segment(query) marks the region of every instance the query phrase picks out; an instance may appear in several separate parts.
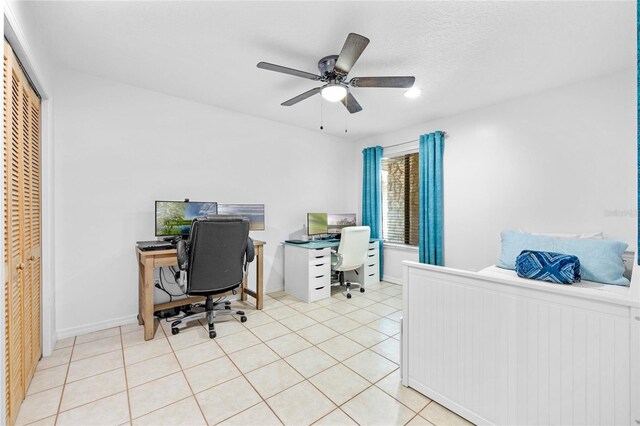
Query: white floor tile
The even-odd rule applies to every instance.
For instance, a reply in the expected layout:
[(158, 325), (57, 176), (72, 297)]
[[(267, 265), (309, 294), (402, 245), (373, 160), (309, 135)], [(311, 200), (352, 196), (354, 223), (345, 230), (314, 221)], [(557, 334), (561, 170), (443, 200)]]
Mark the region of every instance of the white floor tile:
[(273, 322), (257, 327), (251, 329), (252, 333), (256, 335), (260, 339), (263, 341), (267, 341), (281, 336), (290, 333), (290, 330), (278, 322)]
[(316, 422), (313, 426), (357, 426), (357, 423), (352, 419), (346, 415), (343, 411), (338, 408), (333, 411)]
[(378, 387), (417, 413), (424, 408), (431, 400), (425, 396), (410, 388), (402, 385), (400, 379), (400, 371), (398, 369), (376, 383), (377, 388)]
[(375, 353), (370, 350), (365, 351), (355, 355), (344, 361), (345, 365), (353, 370), (373, 383), (381, 379), (398, 368), (398, 365)]
[(173, 352), (168, 354), (164, 355), (134, 364), (126, 365), (127, 381), (129, 387), (134, 387), (180, 371), (181, 368)]
[(414, 417), (415, 413), (404, 406), (384, 392), (374, 386), (369, 388), (349, 401), (341, 407), (344, 412), (360, 424), (367, 425), (403, 425)]
[(242, 331), (244, 332), (235, 333), (229, 336), (222, 337), (220, 338), (216, 338), (216, 341), (221, 348), (228, 354), (235, 352), (260, 343), (260, 340), (253, 334), (249, 331)]
[(207, 342), (176, 351), (175, 353), (178, 360), (183, 369), (186, 369), (196, 365), (204, 363), (217, 358), (225, 356), (225, 354), (216, 342), (215, 339), (211, 339)]
[(278, 426), (282, 424), (271, 410), (266, 403), (262, 402), (228, 419), (220, 424), (226, 426), (248, 426), (252, 425), (269, 426)]
[(71, 362), (69, 368), (67, 379), (66, 378), (67, 383), (72, 382), (109, 371), (124, 367), (123, 353), (120, 349), (115, 351)]
[(23, 401), (16, 421), (16, 426), (25, 425), (48, 417), (52, 415), (56, 414), (62, 393), (62, 386), (27, 396)]
[(435, 402), (430, 402), (419, 414), (434, 425), (461, 426), (471, 426), (472, 424), (461, 417)]
[(317, 324), (300, 330), (299, 329), (296, 333), (311, 343), (316, 345), (339, 335), (338, 333), (326, 326), (322, 324)]
[(64, 384), (68, 368), (68, 365), (64, 364), (59, 366), (35, 372), (26, 394), (29, 395), (46, 390), (63, 385)]
[(138, 418), (133, 420), (133, 426), (206, 426), (207, 424), (197, 403), (195, 397), (191, 396)]
[(69, 425), (80, 426), (84, 426), (98, 423), (104, 425), (119, 425), (129, 421), (129, 407), (127, 393), (126, 391), (77, 407), (68, 411), (61, 412), (58, 416), (57, 425), (62, 426)]
[(295, 386), (284, 391), (267, 400), (268, 404), (285, 425), (310, 425), (335, 409), (336, 407), (333, 403), (307, 381), (304, 381)]
[(243, 376), (229, 381), (200, 393), (196, 394), (196, 398), (209, 424), (216, 424), (235, 415), (256, 404), (261, 402), (261, 398)]
[(241, 372), (236, 368), (228, 357), (221, 357), (203, 364), (197, 365), (183, 371), (191, 387), (195, 393), (199, 392), (234, 378), (240, 376)]
[(281, 360), (265, 366), (244, 375), (264, 399), (268, 398), (300, 382), (305, 379), (299, 373), (284, 361)]
[(308, 378), (315, 375), (338, 363), (335, 359), (316, 347), (312, 347), (287, 357), (284, 359), (301, 374), (305, 377)]
[(133, 419), (144, 415), (192, 395), (191, 390), (181, 371), (172, 375), (129, 389), (129, 396), (131, 411), (131, 415)]
[(320, 373), (308, 380), (325, 395), (331, 399), (337, 406), (341, 405), (359, 393), (371, 386), (371, 383), (361, 377), (342, 364), (338, 364)]
[(317, 345), (317, 347), (324, 351), (339, 361), (343, 361), (366, 349), (361, 345), (341, 335), (338, 336)]
[(60, 411), (65, 411), (79, 406), (126, 390), (125, 373), (123, 368), (111, 371), (79, 380), (75, 382), (66, 384), (60, 407)]
[(290, 333), (268, 341), (265, 343), (282, 358), (283, 358), (312, 346), (309, 342), (298, 335), (294, 333)]
[(264, 343), (260, 343), (260, 344), (235, 352), (228, 356), (242, 373), (246, 373), (271, 363), (279, 359), (279, 356)]

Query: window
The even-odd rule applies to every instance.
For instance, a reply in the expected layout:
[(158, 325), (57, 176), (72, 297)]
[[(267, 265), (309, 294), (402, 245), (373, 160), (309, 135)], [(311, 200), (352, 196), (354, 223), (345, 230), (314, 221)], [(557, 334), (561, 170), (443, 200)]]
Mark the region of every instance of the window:
[(419, 209), (419, 159), (418, 152), (389, 158), (382, 158), (382, 191), (383, 225), (383, 238), (386, 242), (418, 246)]

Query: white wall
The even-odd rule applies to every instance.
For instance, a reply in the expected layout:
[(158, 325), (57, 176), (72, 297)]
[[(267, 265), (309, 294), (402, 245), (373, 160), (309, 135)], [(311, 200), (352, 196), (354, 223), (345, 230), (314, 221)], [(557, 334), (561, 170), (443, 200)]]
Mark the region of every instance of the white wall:
[[(504, 229), (521, 229), (542, 232), (582, 232), (603, 231), (606, 238), (618, 239), (630, 243), (630, 249), (636, 250), (637, 193), (636, 82), (635, 70), (629, 70), (549, 91), (359, 141), (356, 150), (357, 184), (361, 182), (362, 147), (378, 145), (386, 146), (416, 139), (419, 135), (437, 130), (446, 131), (444, 163), (444, 245), (446, 266), (474, 270), (496, 263), (499, 252), (500, 231)], [(385, 249), (385, 275), (387, 279), (402, 280), (401, 260), (417, 260), (417, 252)]]
[(345, 140), (97, 78), (67, 70), (60, 70), (56, 87), (56, 240), (57, 324), (60, 337), (135, 319), (138, 307), (137, 270), (134, 253), (134, 241), (154, 238), (154, 199), (188, 199), (234, 203), (264, 203), (266, 207), (266, 231), (252, 232), (254, 238), (265, 240), (264, 278), (267, 292), (283, 288), (283, 250), (280, 242), (302, 227), (308, 211), (356, 211), (357, 199), (353, 144)]

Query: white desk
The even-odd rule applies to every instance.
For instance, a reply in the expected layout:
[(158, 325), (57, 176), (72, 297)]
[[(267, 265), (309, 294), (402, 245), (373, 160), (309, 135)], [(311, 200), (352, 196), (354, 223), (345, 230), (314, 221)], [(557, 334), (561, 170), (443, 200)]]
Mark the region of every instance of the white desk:
[[(340, 241), (313, 241), (303, 244), (284, 243), (285, 249), (285, 275), (284, 279), (285, 291), (308, 303), (327, 298), (331, 296), (331, 249), (339, 247)], [(379, 282), (379, 240), (370, 240), (367, 262), (357, 270), (357, 274), (352, 271), (345, 272), (345, 279), (362, 284), (365, 289), (367, 285)]]

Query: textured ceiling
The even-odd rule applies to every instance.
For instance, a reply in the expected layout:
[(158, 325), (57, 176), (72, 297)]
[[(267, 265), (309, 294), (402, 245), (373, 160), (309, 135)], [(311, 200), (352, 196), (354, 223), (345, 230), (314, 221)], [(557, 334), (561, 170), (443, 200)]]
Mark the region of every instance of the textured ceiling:
[[(355, 138), (382, 133), (560, 85), (635, 66), (635, 2), (262, 2), (93, 2), (50, 2), (30, 2), (21, 6), (36, 23), (56, 61), (63, 66), (121, 82), (305, 128), (320, 131), (320, 96), (313, 97), (292, 107), (281, 107), (280, 103), (317, 85), (312, 81), (257, 69), (256, 62), (266, 61), (316, 73), (319, 58), (338, 53), (349, 31), (367, 36), (371, 42), (349, 76), (416, 75), (416, 86), (424, 91), (420, 99), (405, 99), (402, 89), (353, 89), (354, 94), (365, 110), (349, 117), (341, 104), (323, 103), (325, 133)], [(346, 122), (350, 133), (343, 133)]]

